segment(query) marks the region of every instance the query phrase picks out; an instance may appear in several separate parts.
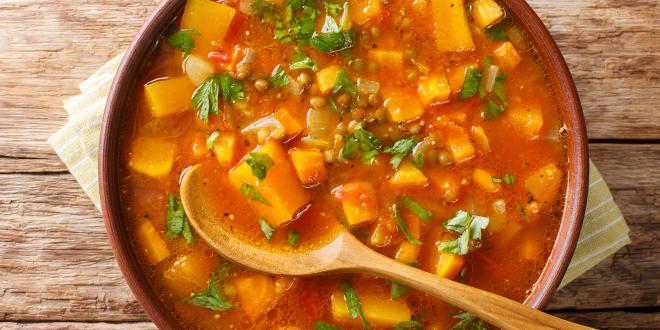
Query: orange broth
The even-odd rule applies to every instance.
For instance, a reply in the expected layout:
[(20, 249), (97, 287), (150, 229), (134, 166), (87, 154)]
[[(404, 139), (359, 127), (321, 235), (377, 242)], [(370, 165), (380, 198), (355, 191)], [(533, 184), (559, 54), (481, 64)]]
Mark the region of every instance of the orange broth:
[[(363, 89), (359, 81), (378, 82), (376, 93), (320, 91), (319, 73), (311, 69), (290, 69), (296, 42), (275, 41), (272, 15), (291, 3), (286, 1), (269, 9), (264, 16), (244, 13), (238, 1), (188, 0), (188, 26), (226, 36), (202, 47), (198, 35), (191, 35), (197, 46), (190, 55), (168, 43), (168, 37), (183, 28), (180, 18), (163, 38), (143, 79), (144, 87), (181, 78), (175, 87), (140, 94), (132, 121), (125, 126), (123, 198), (128, 225), (135, 238), (134, 245), (153, 287), (186, 329), (314, 329), (317, 320), (345, 329), (363, 329), (361, 319), (345, 319), (332, 305), (342, 282), (354, 288), (374, 329), (392, 329), (400, 320), (381, 320), (382, 316), (404, 313), (427, 329), (449, 329), (456, 323), (459, 310), (414, 290), (392, 299), (390, 283), (382, 279), (359, 274), (308, 278), (277, 278), (248, 271), (235, 264), (221, 277), (212, 277), (225, 262), (192, 231), (192, 245), (168, 225), (168, 194), (176, 201), (182, 170), (199, 163), (209, 171), (216, 201), (225, 212), (218, 225), (231, 226), (241, 238), (265, 247), (305, 251), (330, 240), (337, 231), (347, 227), (366, 244), (392, 258), (404, 258), (399, 253), (403, 246), (413, 246), (413, 266), (523, 302), (542, 270), (553, 245), (561, 215), (566, 157), (559, 132), (562, 124), (542, 70), (521, 31), (510, 18), (498, 18), (488, 26), (505, 30), (506, 40), (491, 40), (476, 16), (494, 1), (416, 1), (390, 0), (386, 2), (351, 0), (349, 9), (362, 9), (347, 24), (354, 32), (353, 46), (345, 52), (324, 52), (302, 40), (299, 48), (322, 71), (334, 64), (345, 70), (353, 86)], [(277, 184), (275, 197), (285, 200), (299, 191), (307, 200), (282, 225), (259, 209), (259, 202), (230, 181), (230, 174), (267, 143), (276, 145), (286, 152), (253, 188), (264, 195), (270, 170), (285, 174)], [(202, 77), (206, 84), (211, 74), (225, 74), (244, 88), (244, 98), (235, 102), (225, 99), (223, 85), (219, 89), (219, 114), (201, 119), (197, 108), (186, 101), (203, 89), (189, 77), (195, 73), (186, 63), (194, 55), (213, 71)], [(455, 240), (460, 234), (442, 226), (460, 210), (489, 219), (481, 239), (470, 240), (468, 253), (440, 251), (436, 243)], [(503, 102), (491, 92), (461, 98), (468, 79), (467, 66), (482, 71), (478, 86), (487, 85), (489, 70), (507, 74), (500, 86), (506, 92), (505, 110), (495, 118), (481, 119), (486, 101)], [(361, 127), (381, 143), (371, 164), (361, 160), (366, 151), (342, 152), (352, 132)], [(312, 107), (331, 118), (330, 133), (321, 144), (310, 145), (308, 115)], [(466, 7), (462, 18), (468, 25), (461, 35), (460, 24), (441, 27), (432, 14), (447, 4)], [(210, 279), (231, 308), (212, 310), (191, 302), (192, 295), (208, 290)], [(455, 35), (471, 37), (474, 48), (439, 52), (438, 29), (448, 29)], [(226, 32), (194, 19), (202, 9), (230, 16), (231, 24)], [(412, 139), (415, 149), (406, 151), (398, 168), (389, 163), (394, 156), (385, 149), (405, 138)], [(283, 108), (289, 117), (277, 117), (279, 125), (241, 133), (248, 125)], [(421, 106), (422, 114), (411, 114), (420, 103), (420, 83), (437, 78), (430, 88), (431, 100)], [(291, 150), (309, 151), (316, 156), (307, 165), (292, 165)], [(285, 87), (276, 88), (269, 78), (278, 64), (290, 78)], [(401, 202), (405, 195), (433, 214), (428, 221)], [(220, 149), (215, 141), (206, 141), (214, 133), (235, 138), (231, 148)], [(316, 32), (320, 33), (326, 12), (320, 2), (309, 1), (309, 6), (317, 9)], [(351, 104), (338, 111), (331, 110), (328, 103), (349, 97)], [(344, 202), (363, 214), (351, 225)], [(275, 232), (268, 241), (258, 220), (263, 219)], [(405, 171), (416, 180), (396, 182), (395, 175)], [(406, 230), (397, 222), (392, 205), (398, 209)], [(417, 246), (403, 232), (407, 230), (422, 244)], [(381, 301), (384, 307), (368, 307), (371, 300)], [(372, 51), (388, 50), (385, 60)], [(248, 53), (254, 58), (238, 70)], [(396, 120), (396, 110), (411, 118)], [(290, 240), (292, 231), (300, 238), (294, 245)], [(200, 53), (199, 47), (212, 50), (215, 54)], [(497, 50), (512, 49), (516, 54), (503, 54)], [(312, 166), (316, 175), (303, 174)], [(334, 19), (340, 22), (343, 8)], [(270, 85), (261, 91), (264, 79)], [(186, 105), (175, 105), (182, 98)]]

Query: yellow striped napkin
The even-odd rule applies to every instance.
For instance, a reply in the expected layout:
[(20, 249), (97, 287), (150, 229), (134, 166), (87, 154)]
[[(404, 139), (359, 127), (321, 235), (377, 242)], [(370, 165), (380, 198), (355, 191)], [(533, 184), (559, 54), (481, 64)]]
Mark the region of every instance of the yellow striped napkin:
[[(49, 143), (63, 161), (92, 201), (100, 210), (100, 200), (97, 176), (97, 155), (101, 123), (105, 104), (114, 76), (124, 54), (120, 54), (97, 70), (93, 75), (79, 85), (82, 94), (70, 98), (64, 101), (64, 106), (69, 116), (69, 122), (49, 139)], [(581, 275), (607, 257), (631, 242), (628, 235), (629, 229), (608, 188), (602, 177), (594, 165), (590, 163), (589, 191), (586, 215), (576, 250), (560, 287), (562, 287)]]

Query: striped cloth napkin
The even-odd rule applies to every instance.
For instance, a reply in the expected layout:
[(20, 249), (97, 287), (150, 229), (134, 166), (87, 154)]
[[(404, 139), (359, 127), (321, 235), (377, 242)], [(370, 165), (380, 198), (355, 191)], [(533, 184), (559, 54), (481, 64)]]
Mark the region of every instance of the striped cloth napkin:
[[(105, 103), (116, 71), (124, 55), (120, 54), (97, 70), (93, 75), (79, 85), (81, 93), (64, 101), (64, 106), (69, 116), (69, 122), (49, 139), (49, 143), (65, 164), (94, 204), (100, 210), (100, 200), (98, 183), (97, 162), (98, 147), (101, 124)], [(630, 242), (629, 229), (606, 184), (596, 167), (590, 162), (589, 192), (585, 219), (576, 250), (560, 287), (569, 283)]]

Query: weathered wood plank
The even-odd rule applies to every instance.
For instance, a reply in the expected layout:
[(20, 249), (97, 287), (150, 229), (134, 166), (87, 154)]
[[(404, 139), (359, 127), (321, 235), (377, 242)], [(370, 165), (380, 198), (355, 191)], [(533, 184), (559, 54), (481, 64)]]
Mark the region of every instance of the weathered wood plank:
[(593, 312), (577, 311), (575, 312), (559, 312), (553, 314), (564, 319), (588, 326), (604, 330), (627, 329), (640, 329), (657, 330), (660, 324), (660, 313), (656, 312), (629, 312), (619, 311)]
[[(0, 132), (0, 156), (48, 158), (49, 170), (58, 160), (45, 141), (54, 132), (66, 121), (66, 113), (61, 109), (62, 99), (77, 93), (76, 85), (92, 73), (96, 68), (126, 47), (157, 0), (125, 0), (115, 1), (87, 0), (74, 2), (9, 0), (0, 2), (0, 19), (3, 23), (6, 40), (0, 44)], [(575, 76), (585, 109), (590, 137), (595, 138), (639, 139), (646, 138), (660, 138), (660, 123), (659, 73), (660, 44), (656, 37), (660, 31), (657, 1), (557, 1), (535, 0), (530, 3), (544, 20), (557, 40)], [(27, 165), (19, 162), (12, 171), (29, 172)], [(11, 162), (0, 162), (0, 169), (11, 166)]]
[[(147, 318), (126, 286), (112, 256), (101, 218), (69, 174), (0, 174), (0, 214), (4, 214), (0, 226), (0, 320), (13, 321), (37, 320), (60, 321), (141, 321)], [(592, 155), (614, 192), (614, 196), (631, 225), (633, 244), (582, 277), (558, 294), (550, 309), (580, 309), (619, 308), (635, 306), (657, 306), (660, 284), (658, 277), (660, 262), (657, 257), (660, 246), (658, 222), (660, 197), (660, 145), (593, 145)]]
[(18, 322), (0, 322), (0, 330), (86, 330), (90, 329), (99, 330), (122, 330), (126, 329), (137, 330), (150, 330), (157, 329), (153, 323), (149, 322), (112, 323), (96, 322), (44, 322), (32, 323), (28, 322), (24, 323)]

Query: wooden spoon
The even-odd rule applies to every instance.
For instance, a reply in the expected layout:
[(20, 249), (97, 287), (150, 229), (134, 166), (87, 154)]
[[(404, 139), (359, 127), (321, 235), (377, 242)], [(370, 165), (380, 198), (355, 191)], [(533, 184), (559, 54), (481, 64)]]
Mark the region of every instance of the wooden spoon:
[(225, 257), (254, 270), (277, 275), (306, 276), (334, 273), (365, 273), (390, 279), (434, 296), (465, 311), (469, 311), (485, 321), (505, 329), (593, 329), (560, 319), (504, 297), (441, 277), (395, 261), (367, 247), (348, 232), (340, 232), (336, 238), (327, 244), (315, 250), (308, 250), (298, 253), (277, 252), (249, 244), (227, 230), (226, 226), (219, 223), (222, 214), (210, 196), (215, 193), (201, 165), (197, 165), (184, 172), (180, 189), (182, 202), (190, 222), (196, 233), (219, 253)]

